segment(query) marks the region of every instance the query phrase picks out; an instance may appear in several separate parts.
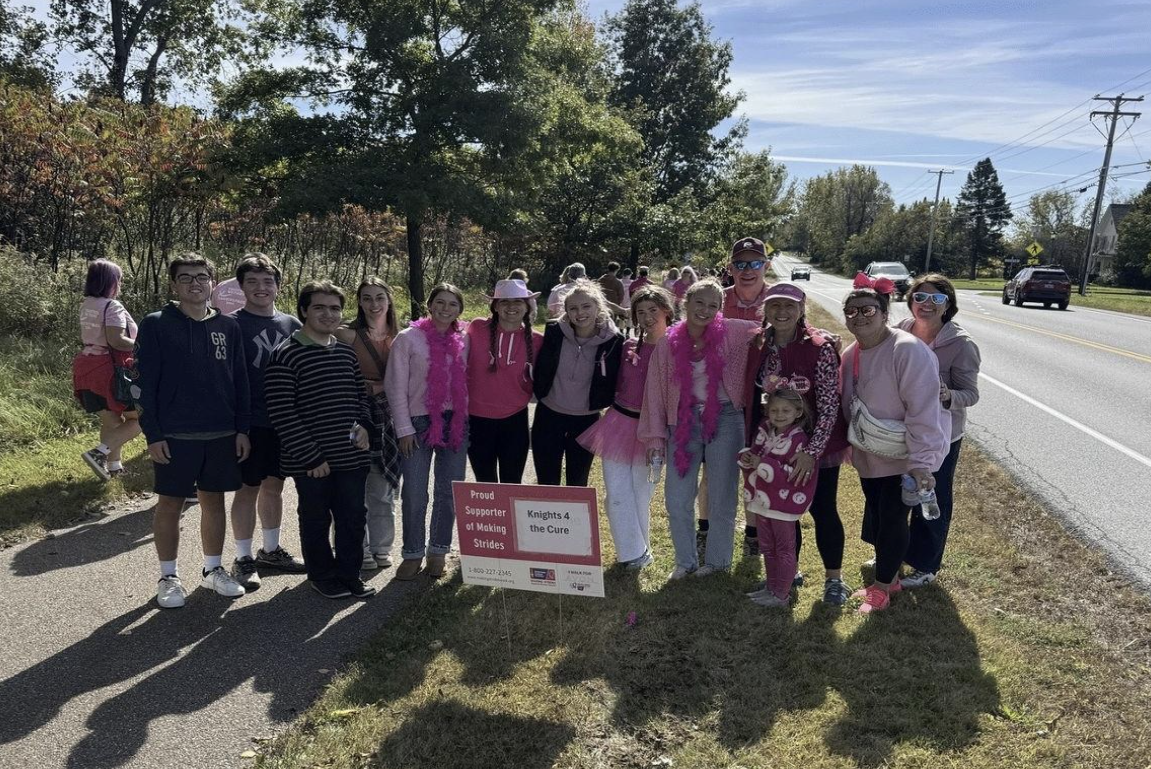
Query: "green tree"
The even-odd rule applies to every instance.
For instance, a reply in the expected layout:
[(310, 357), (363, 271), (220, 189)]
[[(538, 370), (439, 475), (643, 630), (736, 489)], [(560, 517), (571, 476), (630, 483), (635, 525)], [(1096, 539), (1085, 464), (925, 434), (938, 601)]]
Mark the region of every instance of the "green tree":
[[(611, 100), (627, 113), (643, 139), (643, 160), (654, 182), (650, 206), (666, 206), (675, 198), (679, 213), (690, 199), (699, 212), (707, 205), (710, 186), (746, 134), (746, 122), (740, 121), (724, 132), (716, 129), (731, 116), (744, 96), (728, 92), (732, 54), (730, 43), (716, 41), (697, 1), (681, 7), (677, 0), (629, 0), (620, 13), (608, 19), (607, 30), (617, 82)], [(653, 219), (651, 211), (638, 210), (632, 223), (633, 237), (631, 260), (635, 264), (643, 247), (649, 245), (675, 256), (677, 245), (660, 237), (661, 228), (646, 227)]]
[(714, 184), (710, 202), (703, 211), (704, 237), (699, 246), (709, 263), (718, 264), (726, 259), (729, 247), (736, 239), (750, 234), (765, 240), (775, 240), (780, 225), (794, 207), (794, 186), (787, 183), (787, 167), (771, 159), (769, 151), (754, 153), (739, 153), (733, 162), (724, 168)]
[(867, 232), (882, 214), (892, 207), (890, 186), (880, 180), (875, 169), (857, 164), (847, 168), (841, 168), (807, 180), (800, 196), (796, 215), (791, 225), (790, 245), (810, 255), (814, 262), (828, 264), (845, 271), (857, 269), (867, 263), (858, 261), (862, 256), (856, 252), (846, 254), (848, 241)]
[[(491, 216), (503, 187), (517, 183), (515, 158), (530, 149), (541, 128), (540, 95), (535, 91), (533, 44), (538, 24), (559, 0), (507, 0), (493, 4), (451, 0), (360, 0), (334, 4), (315, 0), (297, 6), (281, 28), (281, 43), (301, 50), (308, 59), (301, 65), (251, 70), (230, 89), (221, 103), (223, 110), (244, 115), (241, 132), (249, 159), (263, 163), (265, 183), (275, 186), (285, 210), (330, 210), (349, 202), (374, 210), (391, 208), (404, 214), (407, 232), (409, 283), (413, 314), (419, 314), (424, 297), (422, 228), (427, 218), (441, 212), (466, 215), (482, 223)], [(303, 114), (286, 104), (287, 98), (305, 100), (310, 112)]]
[(1132, 200), (1132, 208), (1123, 219), (1118, 229), (1117, 252), (1115, 262), (1117, 276), (1121, 285), (1143, 287), (1151, 287), (1151, 183), (1149, 183), (1140, 194)]
[(1029, 200), (1026, 210), (1013, 220), (1015, 231), (1011, 240), (1013, 250), (1023, 255), (1030, 242), (1037, 242), (1045, 249), (1040, 258), (1045, 262), (1062, 265), (1071, 275), (1075, 273), (1086, 248), (1087, 229), (1082, 224), (1084, 212), (1077, 210), (1076, 197), (1072, 192), (1053, 190), (1034, 194)]
[(11, 5), (5, 0), (0, 5), (0, 76), (9, 82), (21, 86), (43, 90), (53, 87), (58, 81), (54, 58), (49, 50), (50, 35), (47, 25), (33, 18), (30, 7)]
[(51, 0), (50, 10), (55, 38), (86, 56), (86, 60), (77, 76), (78, 84), (125, 101), (133, 91), (142, 105), (147, 106), (164, 96), (179, 79), (197, 85), (213, 82), (224, 61), (241, 59), (246, 45), (259, 45), (261, 37), (243, 32), (244, 21), (255, 21), (244, 14), (236, 0), (58, 0)]
[(978, 162), (967, 178), (958, 198), (957, 215), (963, 217), (968, 238), (969, 278), (973, 280), (977, 277), (977, 270), (993, 257), (1001, 255), (1002, 250), (1003, 230), (1012, 217), (1012, 212), (996, 171), (988, 157)]

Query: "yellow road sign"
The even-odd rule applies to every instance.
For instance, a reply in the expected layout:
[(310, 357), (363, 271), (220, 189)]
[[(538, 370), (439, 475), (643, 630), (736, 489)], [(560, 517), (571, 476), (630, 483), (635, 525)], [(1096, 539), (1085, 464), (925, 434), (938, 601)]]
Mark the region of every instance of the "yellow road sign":
[(770, 257), (774, 253), (775, 249), (769, 243), (765, 242), (764, 245), (765, 254)]
[(1032, 258), (1038, 257), (1044, 250), (1042, 246), (1037, 242), (1033, 241), (1025, 250)]

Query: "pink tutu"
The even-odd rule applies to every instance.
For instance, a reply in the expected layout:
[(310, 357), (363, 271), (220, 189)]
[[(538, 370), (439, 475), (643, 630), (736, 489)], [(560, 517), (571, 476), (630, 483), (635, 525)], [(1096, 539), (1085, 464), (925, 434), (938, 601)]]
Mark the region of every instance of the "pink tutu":
[(581, 446), (601, 458), (625, 464), (640, 465), (647, 463), (647, 446), (637, 438), (638, 419), (630, 417), (613, 408), (609, 408), (604, 416), (580, 435), (576, 440)]

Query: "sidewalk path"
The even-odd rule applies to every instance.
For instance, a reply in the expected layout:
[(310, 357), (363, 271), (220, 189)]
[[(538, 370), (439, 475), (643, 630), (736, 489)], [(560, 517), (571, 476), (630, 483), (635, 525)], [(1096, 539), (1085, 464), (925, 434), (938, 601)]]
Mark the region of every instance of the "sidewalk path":
[[(426, 576), (409, 583), (393, 582), (394, 568), (364, 574), (380, 592), (368, 601), (324, 599), (307, 586), (302, 575), (268, 575), (258, 590), (233, 602), (199, 587), (199, 507), (190, 507), (183, 515), (179, 568), (190, 597), (181, 610), (159, 610), (153, 600), (158, 568), (151, 540), (151, 498), (37, 541), (0, 552), (0, 746), (0, 767), (100, 769), (111, 767), (215, 768), (251, 765), (239, 754), (255, 746), (251, 738), (271, 736), (309, 706), (343, 661), (383, 627), (406, 596), (429, 583)], [(299, 555), (295, 489), (289, 481), (285, 489), (284, 544)], [(224, 557), (229, 563), (235, 552), (229, 535)]]

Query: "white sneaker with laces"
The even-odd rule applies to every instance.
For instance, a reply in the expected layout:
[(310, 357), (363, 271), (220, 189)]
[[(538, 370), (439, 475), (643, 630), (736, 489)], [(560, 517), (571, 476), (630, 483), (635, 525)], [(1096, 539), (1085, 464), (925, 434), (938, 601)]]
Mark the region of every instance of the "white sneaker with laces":
[(693, 572), (693, 577), (705, 577), (721, 571), (721, 569), (705, 564)]
[(916, 569), (904, 576), (900, 580), (904, 588), (915, 588), (927, 585), (935, 581), (937, 577), (936, 573), (927, 572)]
[(683, 579), (696, 570), (697, 569), (691, 569), (681, 566), (677, 566), (668, 576), (668, 581), (675, 581)]
[(204, 572), (201, 587), (213, 590), (220, 595), (231, 598), (236, 598), (244, 595), (246, 591), (221, 565), (208, 572)]
[(378, 569), (379, 565), (376, 560), (374, 555), (369, 552), (365, 552), (362, 559), (361, 570), (369, 571)]
[(186, 594), (179, 577), (175, 575), (163, 576), (158, 582), (157, 589), (157, 603), (162, 608), (179, 608), (185, 605)]

